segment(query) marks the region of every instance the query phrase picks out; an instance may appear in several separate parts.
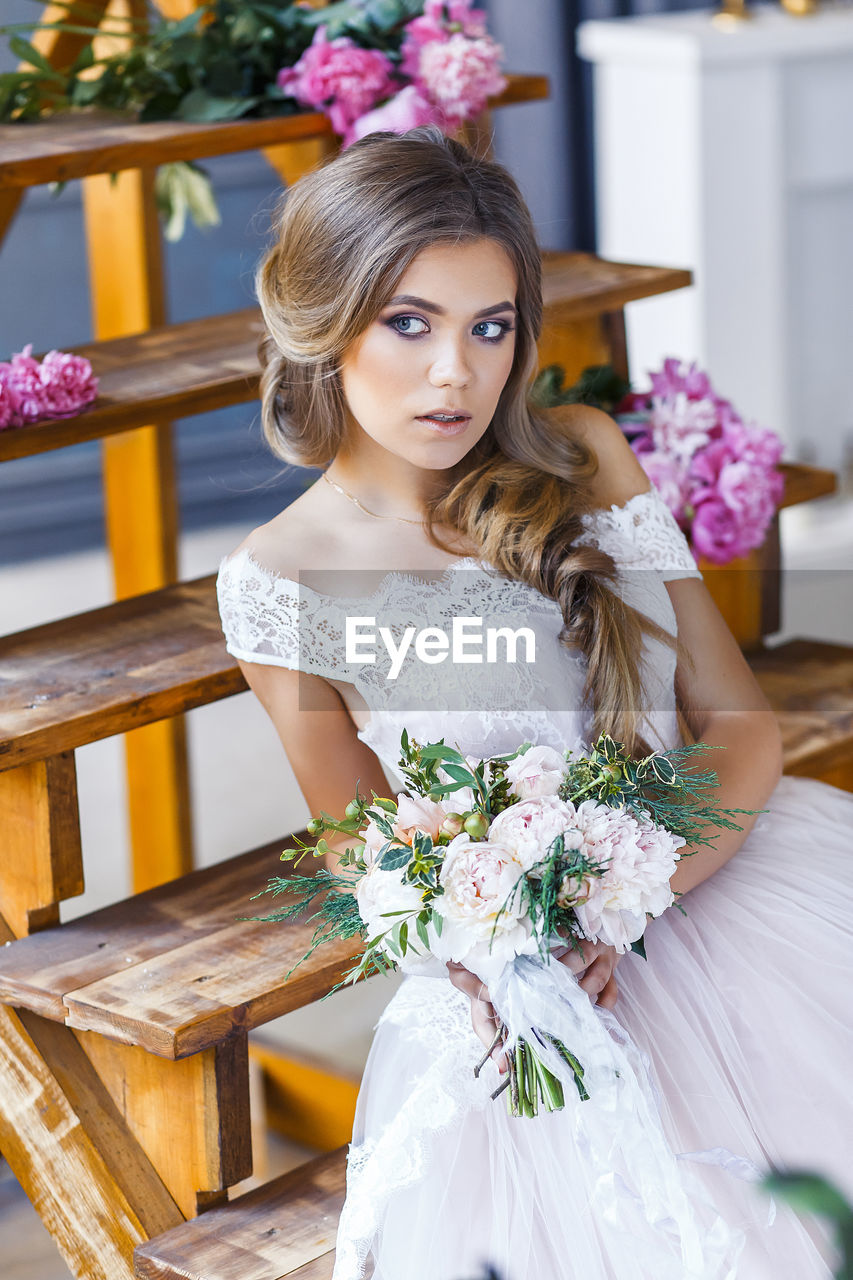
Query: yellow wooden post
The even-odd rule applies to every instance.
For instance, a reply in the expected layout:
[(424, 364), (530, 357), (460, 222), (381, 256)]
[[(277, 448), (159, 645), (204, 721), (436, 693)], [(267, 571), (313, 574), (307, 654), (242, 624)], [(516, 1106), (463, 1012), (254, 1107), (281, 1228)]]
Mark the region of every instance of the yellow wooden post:
[[(102, 174), (84, 181), (84, 204), (95, 336), (104, 339), (142, 331), (165, 322), (164, 286), (160, 235), (154, 200), (153, 171), (124, 171), (114, 180)], [(175, 468), (170, 424), (158, 424), (106, 439), (103, 444), (105, 510), (116, 595), (120, 598), (158, 588), (177, 580), (177, 542), (178, 524)], [(181, 718), (149, 725), (126, 736), (129, 809), (134, 889), (139, 891), (190, 870), (192, 863), (191, 817), (185, 727)]]

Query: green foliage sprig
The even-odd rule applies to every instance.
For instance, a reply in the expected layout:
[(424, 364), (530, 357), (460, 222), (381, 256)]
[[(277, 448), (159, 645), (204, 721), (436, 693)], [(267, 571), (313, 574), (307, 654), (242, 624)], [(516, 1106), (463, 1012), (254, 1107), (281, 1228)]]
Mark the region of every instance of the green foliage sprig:
[[(364, 47), (381, 49), (391, 60), (398, 60), (402, 26), (422, 10), (421, 0), (343, 0), (318, 11), (288, 0), (209, 0), (183, 19), (154, 19), (150, 24), (116, 18), (108, 28), (70, 20), (0, 25), (0, 35), (7, 35), (11, 51), (25, 66), (0, 75), (0, 122), (35, 120), (59, 111), (85, 108), (135, 114), (139, 121), (173, 119), (206, 122), (290, 114), (302, 108), (275, 85), (280, 68), (294, 65), (312, 41), (317, 25), (327, 24), (329, 38), (348, 35)], [(76, 57), (66, 65), (54, 68), (24, 35), (48, 31), (88, 37)], [(118, 36), (125, 47), (106, 56), (96, 57), (94, 40), (103, 34)], [(64, 6), (70, 15), (83, 11), (69, 4)]]

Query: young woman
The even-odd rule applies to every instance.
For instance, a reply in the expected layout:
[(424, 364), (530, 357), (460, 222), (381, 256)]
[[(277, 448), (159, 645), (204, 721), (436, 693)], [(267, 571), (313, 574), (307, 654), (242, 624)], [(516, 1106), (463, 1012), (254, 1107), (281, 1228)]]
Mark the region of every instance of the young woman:
[[(489, 993), (465, 970), (406, 979), (381, 1019), (362, 1087), (338, 1246), (335, 1280), (457, 1280), (489, 1260), (510, 1280), (786, 1280), (829, 1276), (827, 1231), (781, 1207), (771, 1228), (765, 1194), (736, 1176), (748, 1162), (813, 1167), (847, 1183), (845, 1005), (853, 900), (848, 858), (853, 796), (813, 781), (783, 778), (775, 720), (701, 581), (683, 537), (613, 421), (585, 407), (544, 414), (527, 403), (541, 316), (540, 257), (528, 212), (509, 174), (430, 129), (368, 137), (289, 191), (257, 284), (268, 332), (263, 349), (263, 425), (270, 447), (287, 462), (324, 468), (321, 479), (222, 562), (219, 602), (230, 650), (271, 716), (311, 811), (341, 812), (356, 790), (388, 795), (403, 726), (420, 742), (443, 738), (476, 757), (514, 750), (524, 739), (563, 749), (607, 731), (637, 751), (690, 737), (714, 745), (721, 806), (764, 811), (680, 862), (672, 882), (688, 912), (668, 911), (647, 929), (648, 959), (622, 957), (600, 944), (563, 957), (617, 1035), (610, 1009), (654, 1068), (662, 1120), (674, 1152), (695, 1156), (675, 1192), (689, 1200), (695, 1228), (685, 1233), (643, 1187), (643, 1154), (636, 1157), (632, 1184), (585, 1147), (571, 1109), (522, 1122), (489, 1098), (502, 1062), (475, 1081), (470, 1068), (494, 1034)], [(388, 617), (396, 625), (523, 614), (537, 630), (536, 661), (484, 668), (424, 664), (398, 686), (378, 649), (372, 661), (347, 661), (346, 619)]]

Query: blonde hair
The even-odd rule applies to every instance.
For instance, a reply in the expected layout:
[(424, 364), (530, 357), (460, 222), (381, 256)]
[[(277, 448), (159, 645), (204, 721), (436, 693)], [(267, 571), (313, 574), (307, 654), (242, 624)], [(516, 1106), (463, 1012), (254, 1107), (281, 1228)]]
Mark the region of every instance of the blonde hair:
[(255, 284), (268, 331), (261, 345), (262, 425), (267, 442), (278, 457), (297, 465), (326, 466), (335, 458), (348, 424), (339, 368), (343, 352), (378, 316), (411, 262), (427, 246), (488, 238), (503, 247), (517, 274), (516, 338), (513, 364), (488, 431), (451, 473), (449, 489), (429, 506), (428, 536), (435, 545), (450, 550), (437, 533), (436, 523), (460, 531), (499, 571), (527, 583), (558, 603), (565, 618), (560, 640), (583, 651), (587, 661), (587, 694), (593, 706), (593, 735), (607, 731), (634, 752), (648, 749), (640, 728), (645, 713), (638, 659), (646, 633), (668, 642), (668, 634), (624, 602), (610, 587), (617, 574), (612, 559), (600, 549), (574, 544), (583, 531), (581, 517), (591, 506), (589, 482), (598, 467), (594, 453), (571, 432), (572, 410), (542, 411), (528, 401), (542, 316), (541, 257), (531, 217), (515, 181), (501, 165), (477, 157), (430, 125), (402, 135), (371, 134), (295, 184), (284, 196), (277, 214), (277, 239), (260, 264)]

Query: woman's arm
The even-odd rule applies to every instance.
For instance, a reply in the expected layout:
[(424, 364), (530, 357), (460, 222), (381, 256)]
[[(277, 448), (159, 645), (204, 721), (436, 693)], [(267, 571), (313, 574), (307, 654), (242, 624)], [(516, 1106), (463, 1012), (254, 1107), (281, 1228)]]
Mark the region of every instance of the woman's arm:
[[(676, 672), (676, 698), (694, 738), (726, 749), (696, 756), (696, 767), (716, 769), (720, 783), (713, 802), (721, 808), (762, 809), (780, 778), (782, 766), (781, 738), (776, 719), (733, 637), (702, 580), (688, 577), (666, 583), (674, 609), (683, 655)], [(597, 456), (599, 467), (591, 486), (596, 506), (624, 505), (632, 496), (650, 489), (648, 478), (618, 425), (607, 415), (586, 406), (577, 406), (571, 426)], [(758, 817), (738, 816), (742, 831), (719, 828), (713, 848), (701, 845), (691, 856), (682, 858), (671, 881), (673, 889), (682, 894), (709, 877), (738, 851)]]
[[(309, 809), (316, 816), (322, 810), (343, 819), (345, 807), (355, 795), (356, 788), (369, 797), (372, 789), (381, 796), (388, 793), (388, 783), (377, 757), (357, 736), (356, 727), (339, 693), (320, 676), (286, 668), (239, 661), (247, 681), (272, 720)], [(344, 849), (352, 837), (338, 836), (328, 840), (331, 847)]]
[[(684, 656), (676, 670), (676, 696), (694, 740), (725, 749), (696, 755), (696, 767), (714, 769), (721, 783), (712, 800), (718, 807), (760, 810), (766, 804), (782, 773), (782, 742), (777, 720), (703, 582), (698, 579), (681, 579), (666, 584), (675, 610)], [(699, 846), (689, 857), (683, 856), (671, 881), (673, 891), (684, 893), (702, 882), (726, 863), (740, 848), (759, 816), (735, 815), (743, 830), (709, 829), (707, 835), (715, 835), (713, 847)]]

